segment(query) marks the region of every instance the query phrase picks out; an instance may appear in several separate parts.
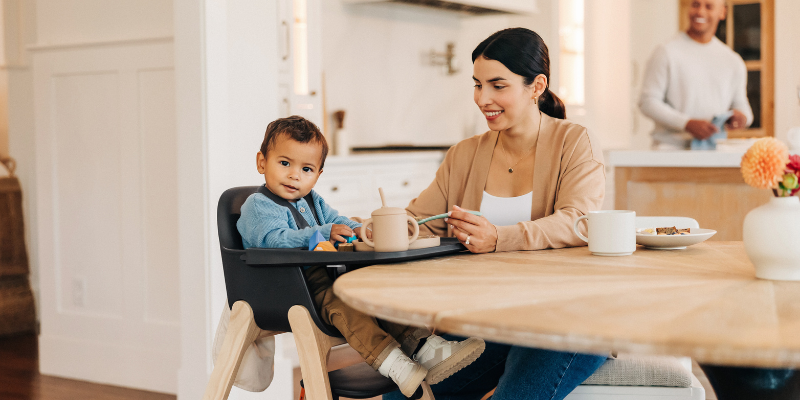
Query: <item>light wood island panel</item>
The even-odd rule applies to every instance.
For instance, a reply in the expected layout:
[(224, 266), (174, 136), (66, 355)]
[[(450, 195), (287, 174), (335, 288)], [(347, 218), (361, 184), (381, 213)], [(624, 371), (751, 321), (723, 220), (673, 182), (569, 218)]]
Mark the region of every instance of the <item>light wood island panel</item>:
[(745, 183), (738, 168), (678, 167), (615, 167), (615, 208), (619, 210), (633, 210), (640, 216), (684, 216), (696, 219), (701, 228), (714, 229), (717, 233), (711, 240), (723, 241), (742, 240), (742, 229), (744, 218), (749, 211), (768, 202), (772, 195), (771, 191), (752, 188)]

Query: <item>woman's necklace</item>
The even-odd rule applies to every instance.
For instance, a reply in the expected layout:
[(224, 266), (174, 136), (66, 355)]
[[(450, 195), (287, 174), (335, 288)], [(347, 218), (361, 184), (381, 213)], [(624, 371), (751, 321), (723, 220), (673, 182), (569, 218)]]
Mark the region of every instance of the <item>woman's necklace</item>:
[[(533, 144), (524, 154), (524, 155), (520, 158), (512, 165), (508, 168), (508, 173), (512, 173), (514, 172), (513, 168), (526, 157), (533, 149), (536, 145), (536, 143)], [(507, 159), (509, 158), (508, 154), (503, 145), (503, 143), (501, 139), (497, 139), (500, 141), (501, 148), (503, 152)], [(541, 125), (541, 117), (540, 115), (539, 127), (538, 125), (537, 134), (537, 143), (538, 141), (538, 135), (540, 131)]]

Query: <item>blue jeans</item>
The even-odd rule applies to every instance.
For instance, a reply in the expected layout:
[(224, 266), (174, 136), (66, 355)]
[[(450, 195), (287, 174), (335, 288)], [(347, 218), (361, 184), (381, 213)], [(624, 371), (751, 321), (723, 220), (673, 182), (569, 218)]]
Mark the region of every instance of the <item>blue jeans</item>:
[[(477, 400), (496, 387), (492, 400), (528, 399), (562, 400), (606, 361), (606, 356), (564, 352), (499, 344), (487, 341), (485, 351), (475, 362), (431, 388), (437, 400)], [(398, 390), (383, 396), (383, 400), (404, 400), (405, 398)], [(448, 340), (463, 340), (463, 338), (443, 335)]]

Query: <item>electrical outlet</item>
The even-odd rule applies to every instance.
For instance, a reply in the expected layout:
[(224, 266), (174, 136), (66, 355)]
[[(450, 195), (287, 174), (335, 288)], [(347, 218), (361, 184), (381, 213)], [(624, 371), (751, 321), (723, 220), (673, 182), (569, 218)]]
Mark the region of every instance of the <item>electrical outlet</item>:
[(85, 307), (85, 296), (86, 286), (85, 279), (80, 277), (74, 277), (72, 283), (72, 302), (75, 307)]

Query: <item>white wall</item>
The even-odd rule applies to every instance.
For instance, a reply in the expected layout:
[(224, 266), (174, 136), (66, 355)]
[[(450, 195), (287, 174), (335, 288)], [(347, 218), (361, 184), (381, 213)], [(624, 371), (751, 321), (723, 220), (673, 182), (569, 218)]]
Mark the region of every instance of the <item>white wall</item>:
[(652, 141), (650, 133), (654, 127), (652, 120), (641, 113), (637, 105), (646, 64), (656, 47), (672, 38), (678, 32), (679, 24), (679, 5), (677, 0), (631, 0), (630, 25), (630, 40), (632, 84), (631, 89), (631, 107), (633, 111), (631, 148), (640, 149), (649, 149)]
[[(257, 184), (261, 178), (255, 167), (255, 155), (260, 146), (267, 123), (278, 117), (277, 66), (277, 1), (247, 0), (234, 2), (175, 0), (175, 45), (178, 147), (178, 168), (181, 179), (178, 185), (179, 213), (180, 290), (182, 326), (180, 347), (181, 357), (177, 391), (179, 399), (197, 399), (202, 397), (212, 368), (210, 350), (213, 337), (225, 299), (224, 282), (216, 228), (216, 207), (220, 194), (230, 187)], [(292, 369), (293, 363), (279, 352), (276, 356), (274, 381), (266, 393), (249, 393), (234, 387), (229, 399), (261, 398), (293, 399)], [(282, 349), (287, 338), (281, 334), (276, 347)]]
[[(549, 12), (549, 1), (540, 1), (541, 14), (533, 17), (487, 16), (473, 17), (431, 8), (400, 4), (342, 4), (337, 1), (324, 1), (323, 6), (323, 66), (326, 82), (325, 92), (328, 114), (341, 108), (347, 111), (345, 124), (351, 137), (349, 141), (352, 146), (368, 146), (404, 143), (423, 145), (451, 144), (488, 128), (473, 102), (473, 90), (471, 52), (484, 39), (496, 31), (507, 27), (524, 26), (539, 32), (548, 44), (555, 38)], [(432, 51), (443, 52), (447, 42), (455, 42), (457, 74), (447, 75), (443, 68), (429, 65), (426, 56)]]

